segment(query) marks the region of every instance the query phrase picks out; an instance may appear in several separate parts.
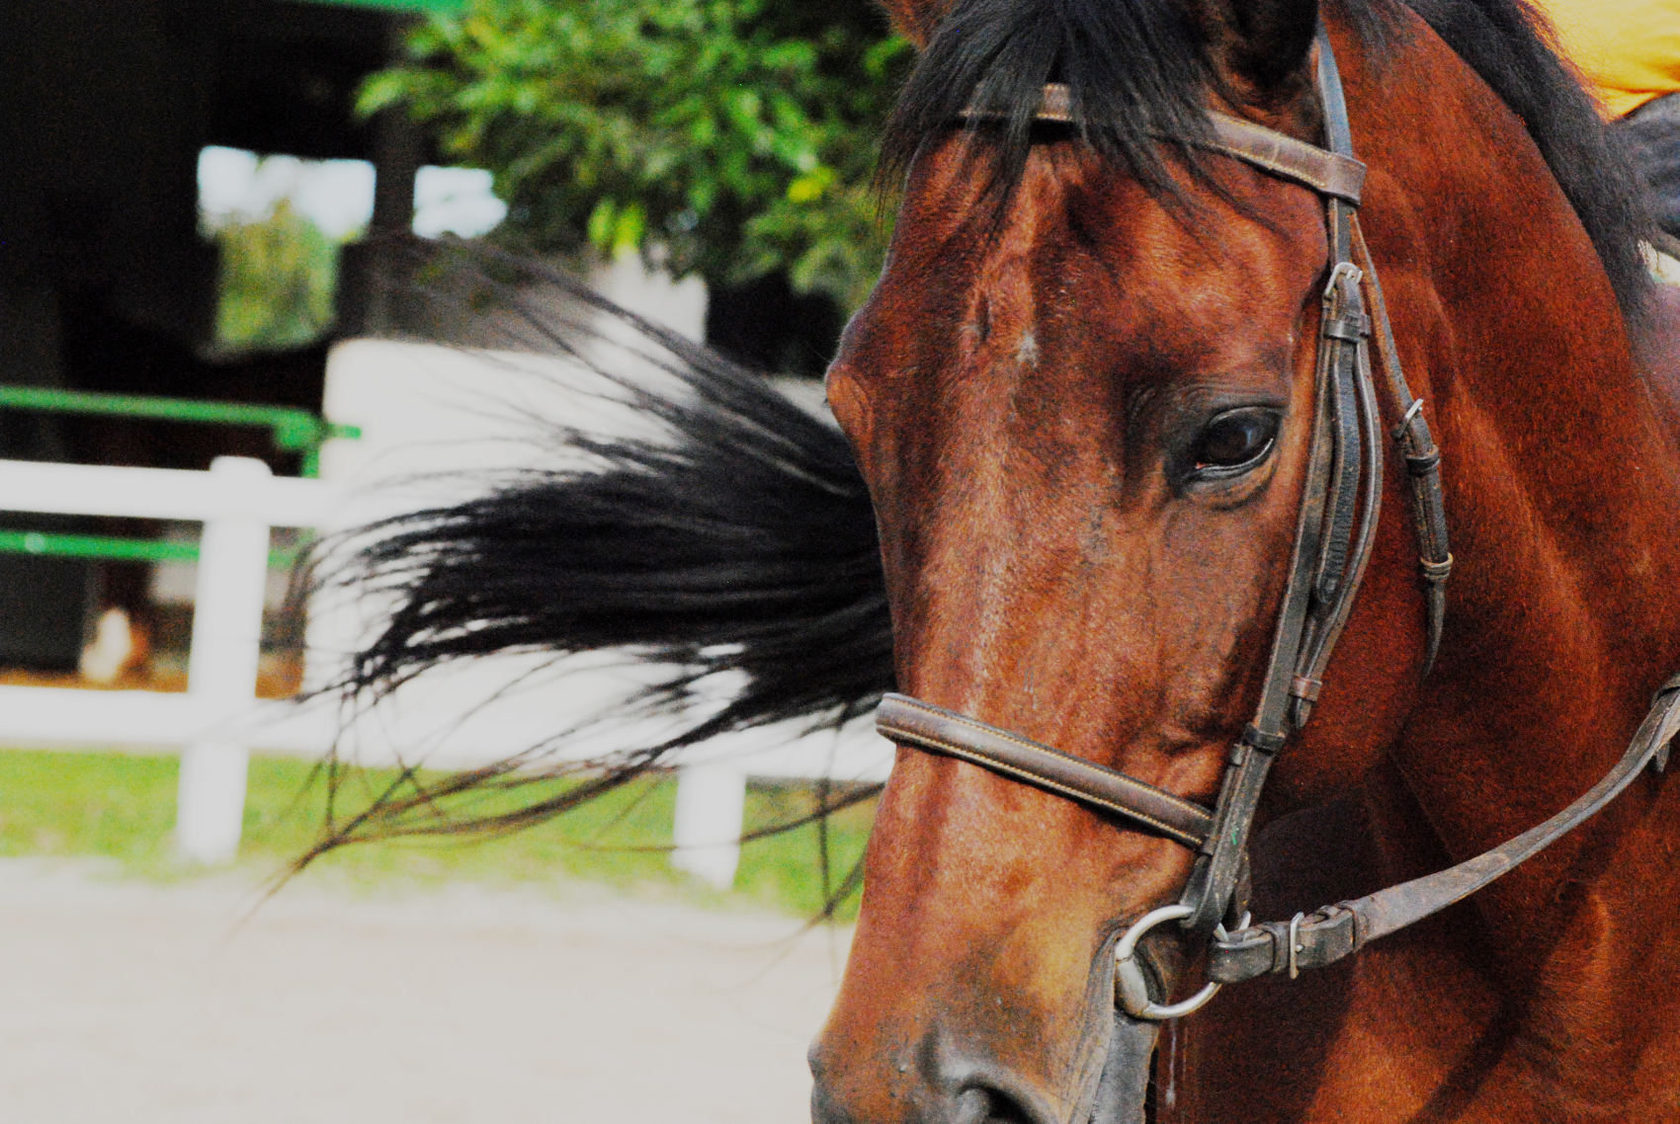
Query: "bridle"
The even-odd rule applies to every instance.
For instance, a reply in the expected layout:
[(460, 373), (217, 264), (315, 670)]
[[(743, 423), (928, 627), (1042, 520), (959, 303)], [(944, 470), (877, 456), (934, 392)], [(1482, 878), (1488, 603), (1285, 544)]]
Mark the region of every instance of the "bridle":
[[(1593, 788), (1555, 816), (1500, 846), (1451, 868), (1281, 922), (1248, 924), (1248, 839), (1267, 772), (1291, 735), (1306, 726), (1369, 561), (1383, 494), (1382, 420), (1369, 348), (1375, 341), (1395, 422), (1390, 432), (1406, 465), (1426, 616), (1425, 676), (1436, 659), (1444, 623), (1446, 583), (1452, 569), (1437, 448), (1403, 374), (1381, 289), (1357, 216), (1366, 167), (1354, 157), (1346, 105), (1334, 56), (1321, 28), (1317, 75), (1327, 143), (1323, 148), (1232, 116), (1211, 112), (1209, 135), (1178, 143), (1239, 160), (1323, 197), (1330, 248), (1318, 341), (1315, 408), (1309, 460), (1288, 574), (1263, 685), (1254, 715), (1231, 748), (1215, 805), (1210, 809), (1120, 772), (962, 715), (903, 695), (887, 694), (876, 715), (879, 732), (899, 744), (960, 759), (1117, 817), (1191, 848), (1197, 854), (1180, 899), (1139, 916), (1116, 945), (1116, 1002), (1135, 1019), (1177, 1018), (1201, 1007), (1223, 984), (1332, 964), (1374, 940), (1421, 920), (1483, 888), (1595, 814), (1651, 763), (1660, 771), (1680, 727), (1680, 674), (1664, 683), (1623, 758)], [(1209, 936), (1206, 986), (1187, 1000), (1171, 1005), (1156, 1001), (1135, 950), (1149, 930), (1171, 921)], [(1076, 124), (1067, 87), (1046, 85), (1035, 121)], [(970, 122), (1002, 115), (979, 106), (962, 114)]]

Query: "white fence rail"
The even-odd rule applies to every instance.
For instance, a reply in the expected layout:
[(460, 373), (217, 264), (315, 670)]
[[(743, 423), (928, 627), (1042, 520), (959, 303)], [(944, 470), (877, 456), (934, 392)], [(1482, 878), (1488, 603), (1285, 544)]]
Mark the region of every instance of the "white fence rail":
[[(493, 668), (464, 673), (455, 684), (431, 682), (341, 730), (337, 714), (255, 699), (270, 528), (333, 527), (347, 499), (343, 489), (325, 481), (273, 477), (260, 460), (224, 457), (207, 472), (52, 464), (0, 460), (0, 510), (202, 522), (186, 693), (95, 691), (0, 685), (0, 744), (182, 748), (176, 831), (177, 850), (188, 860), (212, 864), (233, 858), (239, 842), (251, 748), (320, 756), (338, 739), (387, 758), (407, 747), (425, 746), (428, 763), (466, 765), (519, 751), (569, 725), (572, 702), (601, 696), (601, 672), (582, 671), (571, 699), (533, 690), (502, 699), (480, 714), (476, 702), (500, 696), (510, 672)], [(747, 776), (879, 781), (891, 763), (889, 747), (865, 728), (803, 738), (795, 728), (754, 731), (697, 758), (680, 773), (675, 827), (676, 865), (715, 884), (728, 885), (736, 869), (744, 792)], [(575, 748), (581, 757), (610, 747), (614, 731), (603, 730)]]
[(146, 692), (88, 692), (0, 686), (0, 735), (14, 741), (182, 745), (175, 843), (184, 858), (209, 863), (229, 860), (237, 849), (245, 800), (248, 746), (225, 733), (249, 718), (255, 698), (271, 526), (311, 527), (325, 522), (340, 498), (336, 488), (318, 480), (273, 478), (265, 463), (251, 458), (217, 457), (208, 472), (0, 461), (0, 510), (191, 521), (203, 523), (185, 696)]

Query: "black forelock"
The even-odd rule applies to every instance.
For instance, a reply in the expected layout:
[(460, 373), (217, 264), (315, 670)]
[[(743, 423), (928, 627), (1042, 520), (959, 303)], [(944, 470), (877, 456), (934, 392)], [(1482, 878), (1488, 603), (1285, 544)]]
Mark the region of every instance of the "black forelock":
[[(986, 110), (986, 144), (973, 148), (983, 158), (995, 199), (1005, 198), (1024, 171), (1034, 131), (1034, 118), (1046, 81), (1068, 85), (1077, 131), (1104, 158), (1152, 190), (1168, 190), (1161, 137), (1197, 140), (1207, 131), (1206, 100), (1214, 79), (1201, 32), (1182, 0), (958, 0), (925, 47), (886, 128), (881, 165), (884, 178), (901, 177), (925, 139), (950, 129), (970, 105)], [(1594, 243), (1624, 311), (1637, 318), (1650, 287), (1637, 244), (1652, 228), (1642, 188), (1623, 147), (1605, 127), (1574, 73), (1548, 46), (1539, 20), (1525, 0), (1404, 0), (1522, 119)], [(1341, 7), (1379, 72), (1400, 43), (1399, 0), (1343, 0)]]
[(1024, 170), (1042, 90), (1047, 81), (1060, 81), (1068, 85), (1080, 133), (1094, 148), (1138, 180), (1153, 187), (1165, 186), (1160, 137), (1200, 138), (1208, 129), (1204, 100), (1209, 78), (1198, 34), (1181, 3), (1170, 0), (959, 0), (928, 42), (888, 124), (883, 145), (883, 174), (896, 177), (908, 168), (924, 138), (948, 129), (971, 104), (996, 117), (975, 126), (996, 134), (997, 143), (984, 146), (994, 187), (1011, 188)]

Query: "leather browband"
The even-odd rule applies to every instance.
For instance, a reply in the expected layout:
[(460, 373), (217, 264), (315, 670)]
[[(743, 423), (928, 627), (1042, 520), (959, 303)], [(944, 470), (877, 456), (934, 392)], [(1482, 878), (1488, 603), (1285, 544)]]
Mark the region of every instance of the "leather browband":
[(878, 732), (893, 741), (973, 763), (1107, 813), (1121, 816), (1195, 850), (1202, 846), (1212, 825), (1212, 813), (1199, 805), (1107, 767), (1079, 758), (960, 714), (899, 694), (886, 694), (875, 716)]
[[(1277, 176), (1310, 188), (1320, 195), (1340, 199), (1354, 206), (1359, 204), (1367, 167), (1360, 160), (1312, 145), (1247, 120), (1219, 112), (1209, 112), (1210, 136), (1186, 142), (1193, 146), (1229, 155)], [(1063, 124), (1076, 124), (1069, 88), (1061, 83), (1047, 83), (1033, 120)], [(959, 118), (968, 121), (1000, 120), (1009, 116), (1004, 112), (971, 105), (963, 110)]]
[(1201, 142), (1201, 147), (1232, 156), (1279, 177), (1297, 182), (1323, 196), (1339, 199), (1354, 206), (1359, 205), (1367, 169), (1365, 164), (1355, 158), (1324, 150), (1246, 120), (1216, 112), (1209, 115), (1213, 128), (1213, 141)]

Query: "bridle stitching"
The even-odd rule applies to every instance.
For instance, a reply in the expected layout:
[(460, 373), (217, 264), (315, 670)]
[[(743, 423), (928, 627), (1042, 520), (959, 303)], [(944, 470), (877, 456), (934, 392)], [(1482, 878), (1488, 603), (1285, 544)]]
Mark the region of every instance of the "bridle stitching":
[[(1187, 812), (1207, 816), (1210, 811), (1204, 806), (1116, 770), (1056, 748), (958, 713), (940, 708), (940, 717), (947, 722), (956, 723), (1035, 752), (1046, 754), (1081, 766), (1099, 771), (1116, 782), (1169, 799), (1178, 804)], [(937, 738), (921, 731), (908, 731), (899, 726), (896, 731), (933, 742)], [(985, 755), (983, 750), (973, 750), (976, 754)], [(948, 743), (939, 741), (942, 746)]]
[(976, 759), (984, 760), (988, 768), (1055, 791), (1087, 805), (1096, 805), (1148, 825), (1167, 837), (1191, 847), (1199, 846), (1201, 840), (1152, 817), (1148, 814), (1111, 801), (1099, 795), (1082, 791), (1052, 779), (989, 756), (980, 751), (974, 751), (924, 735), (917, 734), (915, 739), (925, 746), (937, 748), (956, 759), (979, 763)]

